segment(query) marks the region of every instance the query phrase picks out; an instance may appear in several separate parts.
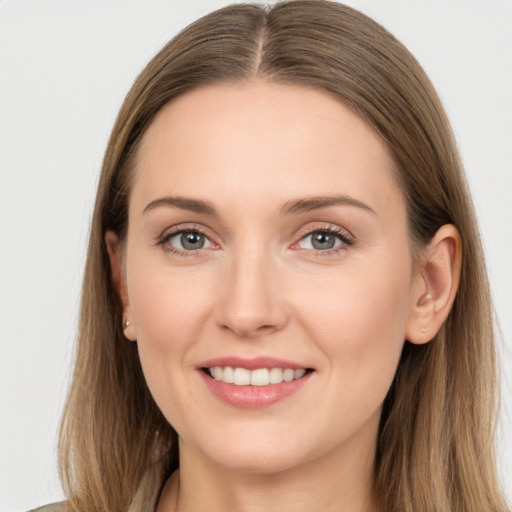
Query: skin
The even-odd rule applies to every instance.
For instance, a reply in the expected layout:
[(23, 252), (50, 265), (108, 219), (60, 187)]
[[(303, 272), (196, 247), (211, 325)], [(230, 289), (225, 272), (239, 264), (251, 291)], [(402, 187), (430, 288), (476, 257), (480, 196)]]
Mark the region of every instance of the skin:
[[(114, 233), (107, 233), (106, 240), (126, 320), (131, 322), (124, 335), (137, 342), (144, 374), (155, 401), (180, 436), (180, 472), (167, 482), (157, 512), (184, 511), (371, 511), (371, 481), (381, 407), (395, 373), (404, 341), (426, 343), (433, 337), (448, 314), (456, 290), (460, 263), (460, 240), (454, 226), (443, 226), (415, 265), (408, 236), (405, 200), (393, 177), (393, 161), (387, 146), (359, 116), (324, 93), (306, 88), (255, 81), (243, 86), (213, 85), (186, 94), (162, 109), (144, 136), (130, 198), (128, 235), (122, 250)], [(207, 359), (232, 355), (248, 358), (264, 355), (293, 361), (314, 370), (307, 383), (295, 394), (263, 409), (240, 409), (220, 401), (207, 388), (196, 366)], [(173, 229), (199, 229), (208, 238), (204, 248), (194, 251), (183, 250), (178, 236), (161, 241)], [(215, 215), (163, 203), (147, 209), (153, 201), (169, 196), (206, 201), (217, 210)], [(337, 196), (362, 205), (339, 203), (299, 212), (283, 211), (293, 201)], [(334, 250), (315, 250), (310, 234), (329, 228), (339, 231), (350, 243), (337, 238)]]

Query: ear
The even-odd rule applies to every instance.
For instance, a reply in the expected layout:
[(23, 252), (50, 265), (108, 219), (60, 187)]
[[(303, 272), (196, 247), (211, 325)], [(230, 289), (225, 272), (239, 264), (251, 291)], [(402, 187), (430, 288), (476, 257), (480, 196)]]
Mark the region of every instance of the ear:
[(440, 329), (448, 316), (454, 301), (459, 284), (462, 258), (462, 244), (460, 235), (456, 227), (452, 225), (444, 225), (439, 229), (426, 249), (421, 253), (413, 285), (410, 310), (406, 330), (406, 339), (413, 344), (424, 344), (433, 339)]
[(125, 337), (132, 341), (136, 341), (136, 334), (135, 327), (131, 311), (126, 283), (126, 277), (122, 261), (123, 251), (119, 239), (115, 233), (111, 231), (107, 231), (105, 235), (105, 241), (110, 260), (112, 280), (121, 302), (123, 313), (123, 332)]

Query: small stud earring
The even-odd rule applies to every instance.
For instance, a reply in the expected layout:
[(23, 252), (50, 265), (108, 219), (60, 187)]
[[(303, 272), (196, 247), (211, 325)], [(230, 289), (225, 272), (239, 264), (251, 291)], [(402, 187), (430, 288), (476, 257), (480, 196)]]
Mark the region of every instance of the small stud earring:
[(124, 323), (123, 321), (123, 331), (127, 329), (126, 328), (130, 326), (131, 324), (132, 323), (128, 320), (127, 319)]
[(423, 334), (424, 333), (428, 332), (429, 328), (430, 327), (421, 327), (420, 330)]

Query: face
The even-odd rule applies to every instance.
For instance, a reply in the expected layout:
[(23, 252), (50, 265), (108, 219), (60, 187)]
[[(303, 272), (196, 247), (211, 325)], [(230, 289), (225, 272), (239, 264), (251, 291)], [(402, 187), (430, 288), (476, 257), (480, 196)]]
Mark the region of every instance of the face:
[(188, 93), (164, 108), (146, 132), (138, 158), (130, 199), (128, 236), (123, 253), (124, 315), (132, 324), (125, 333), (137, 342), (144, 374), (155, 401), (179, 434), (181, 449), (194, 450), (213, 463), (238, 470), (267, 472), (282, 470), (334, 454), (354, 453), (374, 447), (382, 404), (394, 376), (404, 340), (418, 276), (413, 269), (403, 195), (393, 179), (391, 156), (384, 143), (361, 118), (326, 94), (302, 87), (257, 82), (242, 86), (215, 85)]

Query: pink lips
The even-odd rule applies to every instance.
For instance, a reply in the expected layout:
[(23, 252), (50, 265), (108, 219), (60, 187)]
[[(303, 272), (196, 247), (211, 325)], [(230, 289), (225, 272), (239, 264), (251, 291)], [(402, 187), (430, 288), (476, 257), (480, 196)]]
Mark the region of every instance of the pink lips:
[(306, 368), (306, 366), (289, 361), (267, 357), (262, 357), (247, 359), (236, 357), (224, 357), (205, 361), (198, 366), (199, 373), (209, 390), (218, 398), (231, 406), (248, 409), (259, 409), (276, 403), (296, 393), (310, 380), (312, 373), (307, 373), (299, 379), (288, 382), (258, 386), (246, 385), (242, 386), (231, 384), (216, 380), (204, 371), (205, 368), (222, 367), (244, 368), (250, 370), (262, 368), (290, 368), (296, 370)]
[(305, 366), (300, 364), (285, 360), (268, 357), (259, 357), (248, 359), (232, 356), (234, 357), (225, 357), (212, 359), (199, 364), (197, 368), (222, 367), (230, 366), (234, 368), (239, 367), (251, 370), (262, 368), (290, 368), (295, 370), (298, 369), (305, 368)]

